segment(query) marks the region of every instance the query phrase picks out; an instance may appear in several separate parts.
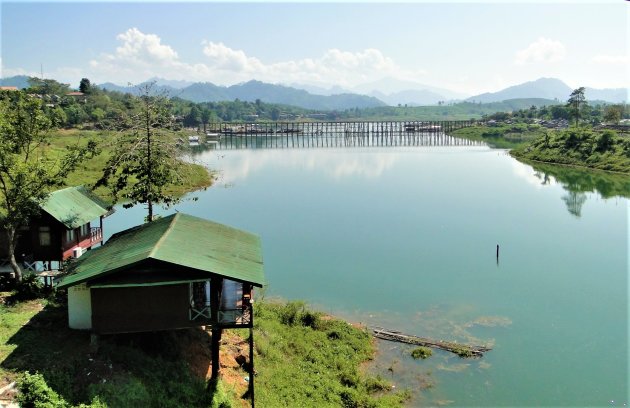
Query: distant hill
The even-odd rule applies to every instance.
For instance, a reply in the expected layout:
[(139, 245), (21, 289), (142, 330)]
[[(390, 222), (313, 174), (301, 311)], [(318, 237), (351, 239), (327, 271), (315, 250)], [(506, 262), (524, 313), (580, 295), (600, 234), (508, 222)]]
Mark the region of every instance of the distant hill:
[[(343, 110), (357, 107), (362, 108), (384, 106), (385, 103), (373, 97), (348, 93), (332, 95), (315, 95), (303, 90), (291, 87), (266, 83), (259, 81), (253, 80), (245, 83), (233, 85), (228, 87), (220, 86), (210, 83), (195, 83), (180, 89), (165, 85), (156, 87), (156, 92), (166, 92), (169, 96), (197, 102), (211, 102), (239, 100), (253, 102), (258, 99), (264, 102), (296, 106), (307, 109), (328, 110)], [(109, 83), (98, 85), (104, 89), (124, 92), (137, 93), (136, 87), (124, 87)]]
[(17, 76), (16, 76), (5, 78), (0, 79), (0, 86), (14, 86), (20, 89), (26, 88), (30, 87), (28, 81), (30, 77), (25, 75), (19, 75)]
[(509, 87), (497, 92), (489, 93), (485, 93), (468, 98), (467, 101), (481, 102), (483, 103), (498, 102), (511, 99), (526, 98), (531, 98), (558, 99), (558, 101), (566, 101), (572, 90), (570, 87), (560, 80), (552, 78), (540, 78), (540, 79)]
[[(509, 87), (497, 92), (489, 93), (485, 93), (468, 98), (467, 101), (481, 102), (483, 103), (498, 102), (512, 99), (527, 98), (532, 98), (557, 99), (558, 102), (565, 103), (573, 90), (561, 80), (553, 78), (541, 78), (536, 80)], [(628, 91), (622, 88), (614, 89), (602, 89), (586, 88), (585, 93), (587, 100), (615, 103), (623, 102), (628, 100)]]

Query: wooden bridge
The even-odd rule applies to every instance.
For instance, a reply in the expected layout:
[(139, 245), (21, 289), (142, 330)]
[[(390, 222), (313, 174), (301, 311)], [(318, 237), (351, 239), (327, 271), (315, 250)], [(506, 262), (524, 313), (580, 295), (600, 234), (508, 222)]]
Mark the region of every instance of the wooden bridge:
[(206, 143), (212, 145), (221, 150), (267, 148), (350, 147), (385, 146), (478, 146), (484, 143), (449, 136), (450, 131), (474, 125), (473, 121), (389, 121), (385, 122), (284, 122), (235, 124), (223, 123), (212, 123), (207, 126)]

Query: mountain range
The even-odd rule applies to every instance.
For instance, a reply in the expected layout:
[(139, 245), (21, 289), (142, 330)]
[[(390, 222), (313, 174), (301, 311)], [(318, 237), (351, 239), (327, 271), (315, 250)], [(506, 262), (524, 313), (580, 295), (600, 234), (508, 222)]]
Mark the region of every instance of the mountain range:
[[(264, 102), (291, 105), (314, 110), (341, 110), (403, 104), (412, 105), (436, 105), (439, 101), (448, 102), (467, 101), (481, 103), (499, 102), (513, 99), (534, 98), (565, 103), (573, 89), (557, 78), (543, 78), (508, 87), (500, 91), (484, 93), (466, 98), (466, 95), (443, 88), (435, 87), (414, 82), (387, 78), (348, 89), (337, 86), (326, 88), (301, 84), (283, 85), (266, 83), (254, 80), (229, 86), (221, 86), (206, 82), (194, 82), (153, 78), (149, 81), (156, 83), (155, 91), (195, 102), (211, 102), (239, 100), (254, 102), (258, 99)], [(584, 89), (586, 98), (591, 101), (614, 103), (628, 102), (628, 90), (623, 88), (607, 89), (588, 88)], [(0, 79), (0, 86), (16, 86), (20, 88), (28, 87), (28, 77), (23, 75)], [(137, 88), (130, 86), (122, 86), (107, 82), (96, 86), (109, 90), (134, 93)]]
[[(350, 93), (343, 93), (331, 95), (318, 95), (310, 93), (304, 90), (286, 86), (266, 83), (259, 81), (253, 80), (240, 84), (233, 85), (228, 87), (220, 86), (207, 82), (203, 83), (199, 82), (180, 88), (175, 88), (161, 80), (156, 80), (156, 91), (166, 93), (172, 97), (177, 97), (195, 102), (213, 102), (238, 100), (253, 102), (259, 99), (267, 103), (274, 103), (301, 107), (306, 109), (321, 110), (343, 110), (351, 108), (367, 108), (387, 105), (375, 97)], [(135, 92), (134, 87), (123, 87), (110, 83), (106, 83), (98, 86), (104, 89), (125, 92)]]
[[(485, 93), (469, 97), (466, 101), (482, 102), (480, 103), (498, 102), (511, 99), (522, 98), (542, 98), (556, 100), (559, 102), (565, 102), (573, 90), (561, 80), (553, 78), (541, 78), (536, 80), (509, 87), (497, 92), (491, 93)], [(614, 103), (624, 102), (628, 100), (628, 90), (623, 88), (603, 89), (598, 89), (585, 87), (585, 96), (587, 100)]]

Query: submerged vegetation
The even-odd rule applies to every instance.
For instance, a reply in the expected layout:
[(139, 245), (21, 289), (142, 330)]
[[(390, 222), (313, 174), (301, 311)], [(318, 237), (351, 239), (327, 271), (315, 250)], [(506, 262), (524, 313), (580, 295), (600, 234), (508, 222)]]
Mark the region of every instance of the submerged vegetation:
[(431, 349), (427, 347), (418, 347), (414, 349), (413, 349), (411, 353), (411, 356), (415, 359), (426, 359), (430, 357), (433, 354)]

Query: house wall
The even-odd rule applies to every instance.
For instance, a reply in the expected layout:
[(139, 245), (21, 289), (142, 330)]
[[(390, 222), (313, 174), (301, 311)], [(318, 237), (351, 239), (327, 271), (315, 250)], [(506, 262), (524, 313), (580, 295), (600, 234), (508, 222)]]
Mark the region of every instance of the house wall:
[(92, 317), (93, 331), (97, 333), (117, 333), (165, 330), (197, 326), (201, 323), (189, 321), (189, 284), (182, 284), (140, 287), (104, 288), (91, 288)]
[(75, 329), (82, 329), (87, 330), (92, 328), (91, 292), (89, 288), (84, 283), (68, 288), (68, 313), (69, 327)]

